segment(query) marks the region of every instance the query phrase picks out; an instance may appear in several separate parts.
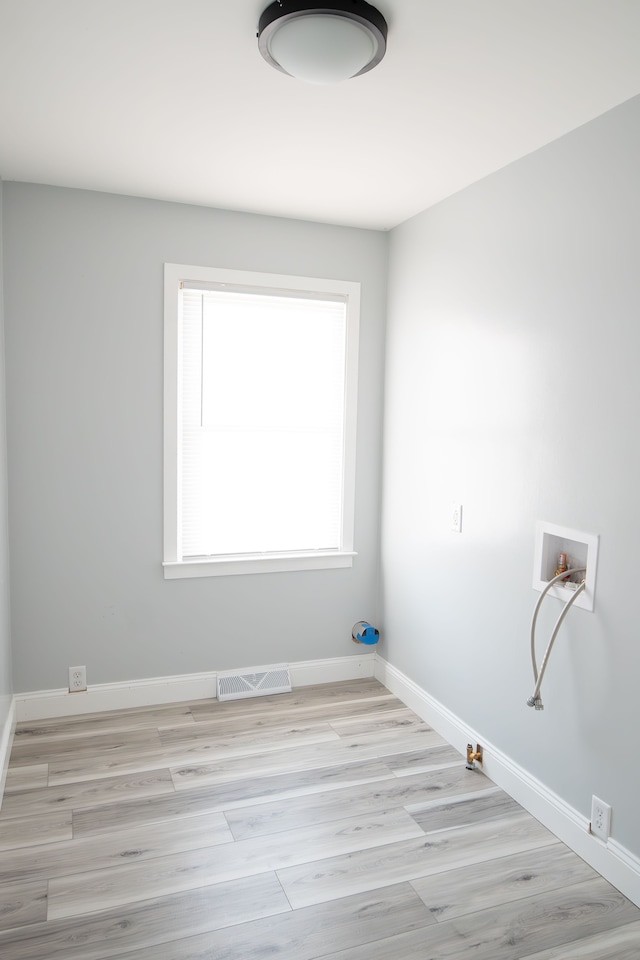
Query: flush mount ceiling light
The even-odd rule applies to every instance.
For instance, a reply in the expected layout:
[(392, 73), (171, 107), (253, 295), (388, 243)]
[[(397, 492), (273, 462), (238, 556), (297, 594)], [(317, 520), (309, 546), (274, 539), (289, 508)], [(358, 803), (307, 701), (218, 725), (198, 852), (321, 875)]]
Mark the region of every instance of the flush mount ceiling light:
[(273, 67), (293, 77), (317, 84), (337, 82), (365, 73), (381, 62), (386, 50), (387, 24), (381, 13), (365, 0), (327, 0), (321, 5), (303, 0), (277, 0), (266, 8), (260, 18), (258, 32), (258, 43), (261, 54)]

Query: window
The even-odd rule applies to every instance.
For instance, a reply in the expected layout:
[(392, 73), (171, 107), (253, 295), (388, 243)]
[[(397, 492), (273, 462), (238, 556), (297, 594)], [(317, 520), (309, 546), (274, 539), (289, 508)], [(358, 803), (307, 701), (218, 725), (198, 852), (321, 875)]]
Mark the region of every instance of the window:
[(272, 275), (165, 264), (165, 578), (351, 566), (353, 554), (353, 536), (359, 283)]

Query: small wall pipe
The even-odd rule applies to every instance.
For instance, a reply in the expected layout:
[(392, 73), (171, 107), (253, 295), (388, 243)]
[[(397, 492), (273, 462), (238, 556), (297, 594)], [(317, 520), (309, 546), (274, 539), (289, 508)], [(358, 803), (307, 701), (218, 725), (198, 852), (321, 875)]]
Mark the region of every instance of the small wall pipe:
[(352, 627), (352, 638), (355, 642), (367, 645), (374, 645), (378, 643), (379, 639), (379, 630), (367, 622), (363, 621), (359, 621)]

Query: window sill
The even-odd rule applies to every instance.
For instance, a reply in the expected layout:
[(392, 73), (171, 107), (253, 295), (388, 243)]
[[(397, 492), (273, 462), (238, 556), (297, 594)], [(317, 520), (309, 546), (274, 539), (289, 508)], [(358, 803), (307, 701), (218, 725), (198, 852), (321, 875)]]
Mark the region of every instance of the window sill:
[(174, 561), (165, 561), (163, 565), (165, 579), (198, 578), (202, 577), (235, 575), (343, 568), (352, 567), (355, 552), (336, 552), (320, 554), (296, 554), (261, 556), (224, 557), (213, 559)]

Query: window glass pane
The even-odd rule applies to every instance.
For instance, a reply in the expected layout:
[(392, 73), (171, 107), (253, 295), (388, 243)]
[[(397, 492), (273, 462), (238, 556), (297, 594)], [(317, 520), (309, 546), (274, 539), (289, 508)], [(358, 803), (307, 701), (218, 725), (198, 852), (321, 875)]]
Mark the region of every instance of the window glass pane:
[(345, 399), (346, 304), (340, 300), (188, 289), (183, 291), (181, 386), (181, 520), (183, 557), (250, 553), (337, 550), (341, 545)]

